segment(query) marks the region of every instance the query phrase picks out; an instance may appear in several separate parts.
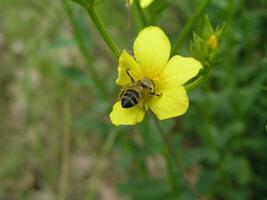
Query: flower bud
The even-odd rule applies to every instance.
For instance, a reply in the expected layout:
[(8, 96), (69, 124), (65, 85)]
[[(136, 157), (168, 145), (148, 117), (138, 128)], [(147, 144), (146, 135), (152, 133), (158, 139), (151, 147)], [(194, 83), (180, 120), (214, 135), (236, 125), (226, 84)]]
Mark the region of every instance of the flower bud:
[(193, 35), (193, 39), (190, 43), (190, 51), (193, 57), (197, 59), (202, 63), (204, 67), (208, 67), (210, 68), (217, 64), (219, 60), (220, 52), (219, 46), (221, 37), (223, 32), (225, 28), (225, 23), (221, 26), (216, 28), (215, 31), (210, 23), (208, 16), (205, 17), (205, 22), (201, 36), (195, 33)]
[(218, 46), (218, 41), (217, 37), (213, 34), (209, 37), (208, 42), (208, 46), (212, 49), (216, 49)]
[[(142, 8), (145, 8), (149, 6), (154, 0), (138, 0)], [(126, 0), (126, 4), (127, 6), (132, 5), (134, 0)]]

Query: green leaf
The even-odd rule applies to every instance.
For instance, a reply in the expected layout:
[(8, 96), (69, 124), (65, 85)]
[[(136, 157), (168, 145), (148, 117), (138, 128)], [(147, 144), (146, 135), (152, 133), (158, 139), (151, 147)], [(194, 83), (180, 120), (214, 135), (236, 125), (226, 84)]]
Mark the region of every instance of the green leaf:
[(72, 47), (76, 45), (75, 41), (72, 39), (61, 38), (57, 38), (51, 42), (51, 48), (59, 49), (62, 48)]
[(158, 133), (153, 121), (152, 121), (150, 116), (146, 116), (143, 122), (138, 125), (139, 130), (143, 138), (145, 144), (148, 149), (153, 152), (162, 152), (164, 148), (163, 145), (162, 140), (159, 133)]
[(158, 15), (167, 8), (173, 4), (176, 0), (163, 0), (165, 1), (159, 0), (155, 0), (149, 7), (150, 12), (154, 14), (153, 15), (157, 16)]
[[(109, 128), (104, 121), (99, 120), (98, 118), (92, 117), (80, 117), (74, 120), (74, 122), (75, 127), (79, 128), (77, 129), (85, 130), (87, 134), (88, 133), (93, 133), (99, 136), (105, 136), (105, 133), (108, 133), (109, 129)], [(90, 132), (87, 131), (90, 130)]]
[(132, 200), (155, 200), (170, 199), (168, 200), (174, 199), (171, 194), (170, 188), (164, 179), (146, 178), (138, 178), (140, 179), (134, 178), (136, 179), (127, 180), (129, 181), (125, 182), (118, 187), (121, 192), (130, 196)]
[[(241, 141), (243, 145), (247, 150), (248, 148), (248, 151), (253, 152), (258, 152), (256, 151), (260, 152), (267, 147), (266, 144), (265, 140), (262, 140), (262, 138), (246, 138)], [(267, 126), (265, 126), (266, 132), (267, 130)]]
[(69, 67), (62, 67), (61, 66), (60, 71), (65, 78), (75, 82), (81, 85), (89, 87), (93, 87), (93, 83), (92, 83), (91, 79), (88, 78), (87, 75), (76, 67), (72, 67), (73, 66)]
[(71, 0), (74, 2), (79, 4), (84, 7), (92, 6), (94, 4), (94, 0)]
[(72, 6), (74, 7), (71, 7), (73, 14), (72, 24), (74, 33), (78, 44), (80, 47), (80, 49), (84, 55), (84, 57), (92, 59), (93, 51), (93, 41), (91, 32), (89, 24), (88, 25), (87, 15), (81, 8), (77, 6)]
[(219, 182), (219, 174), (215, 171), (210, 170), (208, 169), (204, 169), (201, 173), (199, 178), (197, 187), (199, 191), (199, 192), (204, 193), (209, 193), (215, 190), (216, 187), (218, 182)]
[(217, 161), (218, 161), (219, 156), (218, 155), (216, 152), (210, 149), (202, 148), (193, 148), (195, 149), (190, 149), (185, 151), (183, 156), (183, 160), (182, 163), (184, 167), (188, 167), (198, 163), (202, 161), (207, 160), (210, 162), (214, 163)]
[(261, 88), (266, 91), (267, 91), (267, 86), (262, 86)]
[(251, 177), (251, 170), (249, 166), (249, 164), (246, 158), (239, 157), (235, 157), (231, 155), (228, 155), (223, 165), (226, 174), (227, 174), (231, 175), (240, 185), (244, 185), (248, 183)]

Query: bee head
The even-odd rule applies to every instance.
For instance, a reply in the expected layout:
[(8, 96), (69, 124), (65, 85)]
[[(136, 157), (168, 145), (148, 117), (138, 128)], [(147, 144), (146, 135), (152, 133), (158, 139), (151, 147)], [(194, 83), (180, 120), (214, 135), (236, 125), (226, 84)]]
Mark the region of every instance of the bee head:
[(154, 83), (149, 79), (147, 78), (145, 78), (140, 81), (141, 85), (144, 89), (150, 89), (148, 90), (153, 91), (154, 87)]

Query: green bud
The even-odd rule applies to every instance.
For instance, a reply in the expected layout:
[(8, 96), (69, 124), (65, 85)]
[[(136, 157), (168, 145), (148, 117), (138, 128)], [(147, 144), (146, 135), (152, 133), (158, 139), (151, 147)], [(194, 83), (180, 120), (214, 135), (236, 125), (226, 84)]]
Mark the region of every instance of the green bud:
[(224, 22), (221, 26), (217, 26), (215, 31), (214, 34), (215, 34), (217, 38), (221, 38), (222, 37), (224, 32), (226, 28), (226, 23)]
[(205, 21), (201, 36), (195, 33), (193, 33), (193, 38), (190, 44), (189, 48), (191, 53), (193, 57), (200, 61), (203, 65), (205, 69), (205, 67), (210, 68), (217, 64), (219, 60), (220, 52), (219, 46), (222, 35), (225, 29), (225, 23), (221, 26), (220, 27), (216, 27), (215, 31), (211, 24), (209, 19), (208, 16), (205, 16)]
[(205, 43), (205, 42), (200, 36), (195, 33), (193, 33), (193, 39), (190, 43), (190, 51), (193, 57), (199, 60), (200, 61), (204, 61), (207, 50)]
[(211, 26), (209, 18), (206, 14), (205, 18), (204, 29), (203, 27), (202, 37), (207, 40), (214, 32), (212, 25)]

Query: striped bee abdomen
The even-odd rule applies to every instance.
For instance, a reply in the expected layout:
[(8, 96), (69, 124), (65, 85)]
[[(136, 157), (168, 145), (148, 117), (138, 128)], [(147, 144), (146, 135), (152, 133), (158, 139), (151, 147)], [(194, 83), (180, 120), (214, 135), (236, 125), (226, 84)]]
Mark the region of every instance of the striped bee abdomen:
[(136, 90), (132, 89), (127, 89), (127, 91), (126, 89), (122, 95), (121, 100), (121, 104), (123, 108), (130, 108), (138, 104), (139, 100), (139, 94)]

